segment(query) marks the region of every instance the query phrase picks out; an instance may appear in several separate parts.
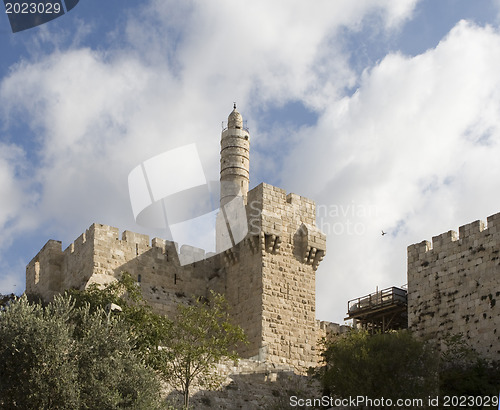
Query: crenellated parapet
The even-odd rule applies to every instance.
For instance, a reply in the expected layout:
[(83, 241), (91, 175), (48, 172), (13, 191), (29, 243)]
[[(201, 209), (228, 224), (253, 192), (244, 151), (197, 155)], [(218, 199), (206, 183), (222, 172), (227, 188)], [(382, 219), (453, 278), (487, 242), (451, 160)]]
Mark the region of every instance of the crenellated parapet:
[(60, 242), (50, 240), (27, 267), (27, 293), (37, 293), (45, 299), (51, 299), (54, 294), (71, 288), (84, 289), (93, 284), (105, 286), (127, 272), (134, 278), (147, 302), (159, 313), (172, 314), (180, 303), (188, 303), (192, 297), (210, 297), (210, 289), (224, 295), (228, 302), (231, 320), (242, 327), (250, 342), (241, 348), (242, 357), (255, 358), (277, 367), (283, 365), (304, 370), (317, 364), (317, 337), (326, 327), (318, 327), (315, 315), (315, 271), (326, 253), (326, 237), (316, 226), (316, 206), (312, 200), (264, 183), (249, 191), (250, 149), (250, 135), (235, 105), (221, 136), (220, 189), (220, 206), (215, 223), (215, 254), (187, 245), (178, 246), (176, 243), (129, 231), (120, 232), (118, 228), (100, 224), (93, 224), (63, 251)]
[(247, 209), (249, 226), (249, 236), (257, 236), (261, 250), (270, 253), (279, 253), (283, 243), (288, 243), (292, 247), (297, 258), (302, 262), (317, 267), (326, 253), (326, 236), (315, 226), (316, 214), (315, 202), (309, 199), (292, 193), (288, 194), (282, 189), (263, 183), (249, 192)]
[(426, 241), (408, 246), (408, 313), (409, 327), (422, 337), (440, 340), (448, 333), (462, 333), (477, 350), (490, 357), (500, 358), (500, 335), (495, 330), (500, 324), (500, 293), (500, 213), (487, 217), (487, 223), (478, 220), (460, 227), (458, 232), (450, 231), (433, 237), (432, 242)]
[[(93, 284), (106, 285), (120, 277), (123, 272), (128, 272), (140, 285), (143, 295), (156, 311), (169, 314), (174, 312), (178, 303), (186, 303), (193, 296), (208, 296), (210, 289), (225, 294), (231, 308), (233, 319), (244, 328), (250, 342), (241, 353), (246, 357), (265, 357), (269, 362), (277, 364), (287, 363), (298, 368), (307, 368), (316, 364), (316, 342), (318, 332), (315, 315), (315, 272), (326, 251), (326, 236), (315, 226), (315, 205), (313, 201), (295, 194), (288, 194), (282, 189), (262, 183), (248, 193), (248, 202), (241, 213), (233, 214), (226, 209), (227, 225), (235, 245), (216, 254), (207, 254), (205, 250), (186, 245), (179, 246), (173, 242), (126, 230), (122, 232), (116, 227), (94, 223), (63, 251), (59, 241), (49, 241), (27, 267), (27, 290), (49, 300), (56, 294), (70, 288), (84, 289)], [(248, 234), (238, 241), (234, 233), (242, 231), (240, 223), (248, 223)]]
[(489, 242), (491, 236), (500, 232), (500, 213), (488, 216), (486, 225), (484, 221), (478, 220), (473, 222), (459, 227), (458, 233), (452, 230), (433, 237), (431, 242), (426, 240), (408, 247), (408, 257), (411, 261), (428, 257), (431, 255), (437, 257), (446, 257), (452, 254), (462, 251), (464, 244), (469, 244), (476, 245), (482, 242)]

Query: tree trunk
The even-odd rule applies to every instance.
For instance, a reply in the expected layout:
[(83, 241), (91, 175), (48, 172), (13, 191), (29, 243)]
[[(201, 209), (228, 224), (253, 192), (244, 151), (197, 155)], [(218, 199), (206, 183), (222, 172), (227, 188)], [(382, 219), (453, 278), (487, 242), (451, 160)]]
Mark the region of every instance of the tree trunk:
[(185, 389), (183, 393), (184, 397), (184, 406), (185, 410), (187, 410), (189, 405), (189, 383), (186, 383)]

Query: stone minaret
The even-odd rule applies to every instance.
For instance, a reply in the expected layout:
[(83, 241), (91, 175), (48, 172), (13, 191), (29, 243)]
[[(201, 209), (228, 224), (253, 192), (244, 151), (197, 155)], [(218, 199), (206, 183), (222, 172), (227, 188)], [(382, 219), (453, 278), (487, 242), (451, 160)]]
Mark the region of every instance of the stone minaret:
[(221, 156), (220, 161), (221, 165), (220, 178), (221, 187), (220, 196), (220, 206), (221, 208), (237, 196), (241, 196), (245, 204), (247, 203), (247, 197), (249, 186), (249, 132), (243, 128), (243, 122), (241, 114), (236, 109), (236, 103), (228, 118), (227, 128), (222, 131), (221, 142)]

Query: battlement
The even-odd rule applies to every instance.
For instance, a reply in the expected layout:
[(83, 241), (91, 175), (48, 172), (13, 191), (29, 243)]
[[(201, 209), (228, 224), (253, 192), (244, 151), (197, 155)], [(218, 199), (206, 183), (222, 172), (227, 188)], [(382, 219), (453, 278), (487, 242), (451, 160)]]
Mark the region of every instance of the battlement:
[(476, 247), (479, 242), (487, 240), (489, 236), (500, 232), (500, 213), (488, 216), (486, 225), (481, 219), (459, 227), (458, 234), (453, 230), (432, 237), (432, 242), (425, 240), (419, 243), (408, 246), (408, 258), (412, 260), (415, 258), (423, 257), (423, 255), (430, 252), (434, 254), (438, 254), (442, 252), (450, 253), (452, 247), (456, 247), (457, 251), (460, 246), (467, 244), (476, 242)]
[[(54, 240), (49, 240), (29, 263), (26, 268), (26, 292), (38, 295), (45, 295), (49, 298), (60, 291), (61, 266), (63, 261), (62, 242)], [(48, 271), (52, 272), (49, 276), (43, 273)]]
[[(296, 229), (302, 224), (313, 227), (316, 225), (316, 207), (315, 202), (309, 199), (293, 193), (287, 194), (285, 190), (265, 183), (262, 183), (248, 193), (247, 213), (248, 213), (250, 235), (258, 235), (261, 231), (266, 234), (280, 236), (284, 234), (292, 235), (296, 232), (288, 232), (286, 225), (297, 225)], [(283, 218), (286, 214), (289, 218)]]
[(486, 224), (480, 220), (461, 226), (458, 232), (452, 230), (433, 237), (432, 242), (424, 241), (408, 246), (408, 319), (410, 329), (423, 338), (442, 340), (445, 335), (462, 333), (476, 349), (487, 357), (496, 358), (500, 357), (500, 337), (495, 330), (500, 324), (500, 311), (496, 299), (500, 294), (500, 217), (500, 213), (488, 216)]
[[(205, 250), (187, 245), (182, 245), (179, 252), (179, 246), (177, 242), (171, 241), (156, 237), (151, 240), (148, 235), (125, 230), (120, 234), (119, 228), (114, 227), (104, 224), (94, 223), (73, 242), (69, 244), (64, 253), (68, 255), (75, 253), (79, 254), (87, 248), (91, 248), (97, 244), (102, 245), (107, 242), (110, 245), (135, 247), (137, 255), (145, 252), (151, 249), (158, 249), (165, 254), (169, 252), (173, 255), (179, 253), (188, 257), (193, 254), (205, 256)], [(44, 251), (50, 241), (49, 241), (40, 252)], [(59, 241), (53, 241), (60, 243)]]
[(250, 191), (248, 194), (248, 205), (250, 209), (270, 209), (274, 208), (285, 209), (285, 207), (296, 210), (296, 213), (300, 213), (301, 217), (312, 218), (315, 222), (316, 214), (316, 206), (314, 201), (302, 196), (292, 193), (287, 194), (285, 190), (266, 183), (261, 183)]
[[(220, 210), (217, 214), (213, 233), (217, 254), (185, 244), (181, 246), (173, 242), (126, 230), (121, 233), (117, 227), (94, 223), (62, 252), (61, 242), (49, 241), (26, 268), (27, 293), (37, 294), (46, 300), (67, 289), (84, 289), (94, 284), (104, 286), (118, 279), (124, 272), (128, 272), (140, 288), (145, 300), (156, 312), (168, 315), (175, 313), (179, 303), (189, 303), (192, 297), (209, 298), (212, 290), (226, 296), (232, 321), (242, 327), (248, 338), (248, 343), (238, 352), (245, 358), (257, 357), (275, 366), (281, 365), (292, 366), (296, 369), (305, 369), (316, 364), (318, 332), (331, 333), (337, 330), (324, 323), (317, 326), (315, 315), (315, 272), (326, 251), (326, 236), (316, 227), (316, 204), (311, 200), (263, 182), (249, 192), (250, 150), (250, 136), (235, 105), (228, 119), (228, 128), (222, 132), (220, 158)], [(212, 234), (210, 228), (199, 237)]]
[(158, 238), (153, 238), (150, 242), (149, 235), (138, 233), (126, 230), (122, 232), (121, 239), (119, 228), (113, 227), (108, 225), (97, 223), (93, 223), (91, 226), (66, 248), (65, 252), (73, 253), (80, 250), (91, 243), (93, 243), (97, 240), (113, 242), (114, 241), (118, 241), (132, 245), (137, 245), (144, 248), (158, 247), (164, 249), (173, 247), (178, 248), (177, 243)]
[(62, 242), (57, 240), (48, 240), (46, 243), (37, 254), (35, 257), (33, 257), (29, 264), (30, 265), (34, 264), (37, 260), (38, 262), (43, 255), (50, 255), (55, 254), (53, 255), (61, 254), (62, 252)]

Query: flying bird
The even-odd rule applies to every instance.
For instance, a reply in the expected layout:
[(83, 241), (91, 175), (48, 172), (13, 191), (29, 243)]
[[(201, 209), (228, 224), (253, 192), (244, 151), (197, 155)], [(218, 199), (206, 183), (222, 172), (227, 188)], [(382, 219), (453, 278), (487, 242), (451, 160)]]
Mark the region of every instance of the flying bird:
[(382, 229), (381, 233), (382, 231), (382, 236), (386, 235), (387, 233), (388, 232), (384, 232)]

